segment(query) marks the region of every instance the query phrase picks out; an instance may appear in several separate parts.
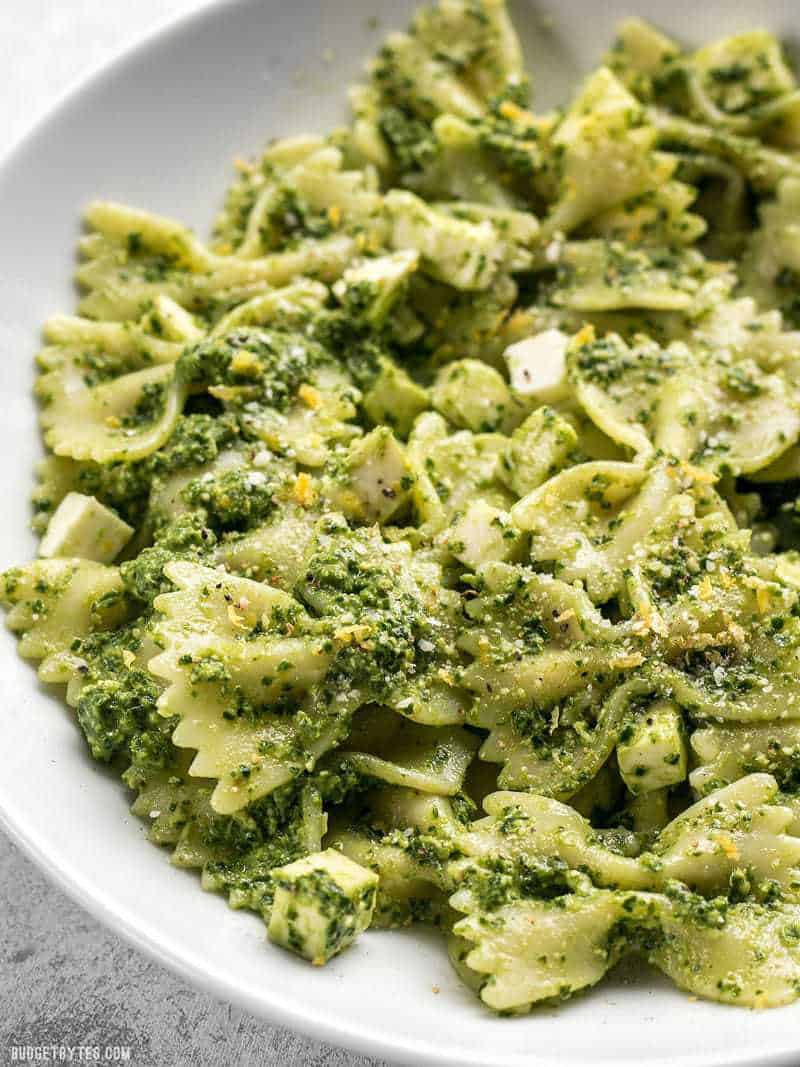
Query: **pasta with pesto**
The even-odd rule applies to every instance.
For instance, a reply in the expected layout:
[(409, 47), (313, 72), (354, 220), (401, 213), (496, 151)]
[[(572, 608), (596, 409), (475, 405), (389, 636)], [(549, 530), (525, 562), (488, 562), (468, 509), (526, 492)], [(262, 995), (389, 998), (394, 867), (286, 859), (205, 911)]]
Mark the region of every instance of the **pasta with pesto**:
[(758, 29), (690, 50), (638, 19), (627, 20), (599, 66), (558, 111), (534, 112), (522, 52), (503, 0), (441, 0), (387, 40), (350, 96), (351, 122), (330, 134), (277, 140), (239, 169), (206, 243), (176, 221), (112, 202), (90, 204), (80, 248), (78, 313), (47, 320), (36, 385), (45, 448), (32, 501), (40, 557), (0, 577), (9, 625), (44, 682), (61, 687), (93, 758), (117, 767), (152, 840), (235, 907), (259, 913), (273, 941), (321, 965), (368, 930), (427, 923), (440, 931), (456, 972), (494, 1012), (519, 1013), (594, 986), (624, 956), (637, 954), (693, 995), (756, 1008), (783, 1004), (800, 997), (800, 86), (776, 38)]

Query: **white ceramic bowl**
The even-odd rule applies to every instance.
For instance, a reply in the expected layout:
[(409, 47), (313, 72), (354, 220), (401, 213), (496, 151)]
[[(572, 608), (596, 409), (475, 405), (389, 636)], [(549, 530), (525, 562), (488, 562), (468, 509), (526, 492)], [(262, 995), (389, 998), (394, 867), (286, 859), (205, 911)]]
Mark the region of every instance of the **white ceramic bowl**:
[[(370, 933), (344, 955), (319, 971), (266, 944), (263, 926), (256, 917), (230, 911), (221, 898), (201, 893), (194, 875), (169, 868), (166, 854), (147, 843), (120, 784), (92, 763), (61, 699), (37, 684), (32, 668), (18, 659), (11, 634), (0, 633), (0, 812), (6, 829), (50, 875), (95, 915), (173, 969), (217, 995), (307, 1034), (402, 1063), (510, 1067), (514, 1065), (711, 1067), (795, 1065), (800, 1061), (800, 1006), (759, 1014), (690, 1000), (653, 973), (619, 973), (558, 1010), (540, 1010), (522, 1019), (500, 1020), (489, 1014), (452, 974), (440, 939), (422, 932)], [(107, 197), (172, 214), (205, 232), (222, 196), (234, 155), (254, 153), (268, 137), (304, 131), (324, 132), (344, 117), (344, 91), (384, 32), (404, 25), (413, 4), (407, 0), (292, 0), (242, 0), (209, 7), (138, 46), (73, 92), (0, 167), (0, 454), (4, 516), (0, 531), (0, 567), (24, 561), (34, 553), (27, 502), (39, 447), (31, 388), (39, 327), (47, 313), (74, 307), (70, 279), (81, 206), (93, 197)], [(704, 0), (558, 0), (549, 7), (527, 0), (512, 1), (540, 103), (555, 103), (600, 56), (618, 18), (636, 12), (687, 39), (699, 41), (753, 25), (766, 25), (786, 37), (800, 33), (800, 9), (795, 0)]]

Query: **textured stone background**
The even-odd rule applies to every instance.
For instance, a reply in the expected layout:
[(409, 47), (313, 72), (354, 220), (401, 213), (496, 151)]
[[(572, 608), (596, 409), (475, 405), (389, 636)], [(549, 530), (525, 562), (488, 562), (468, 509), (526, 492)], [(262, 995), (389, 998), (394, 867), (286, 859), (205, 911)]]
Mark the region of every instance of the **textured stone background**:
[[(307, 1041), (283, 1029), (266, 1026), (241, 1010), (198, 993), (109, 933), (50, 884), (4, 836), (0, 835), (0, 1063), (10, 1062), (12, 1045), (130, 1045), (132, 1067), (175, 1067), (191, 1062), (207, 1067), (263, 1065), (273, 1067), (375, 1067), (375, 1062)], [(0, 153), (7, 149), (71, 82), (159, 22), (197, 6), (197, 0), (0, 0)]]

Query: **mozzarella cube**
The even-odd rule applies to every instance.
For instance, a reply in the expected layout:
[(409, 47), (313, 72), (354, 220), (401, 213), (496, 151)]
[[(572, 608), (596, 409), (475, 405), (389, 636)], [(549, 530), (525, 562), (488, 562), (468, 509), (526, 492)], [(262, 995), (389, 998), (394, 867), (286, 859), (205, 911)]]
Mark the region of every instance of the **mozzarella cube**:
[(385, 523), (408, 502), (410, 489), (416, 480), (404, 448), (387, 427), (382, 425), (351, 445), (345, 464), (345, 476), (343, 482), (331, 490), (332, 498), (347, 515), (360, 521)]
[(512, 389), (521, 396), (534, 396), (543, 402), (550, 402), (559, 398), (564, 391), (566, 368), (566, 352), (570, 338), (559, 329), (548, 329), (536, 335), (517, 342), (506, 349), (504, 356), (507, 363)]
[(680, 709), (670, 701), (662, 700), (654, 703), (641, 715), (635, 723), (624, 730), (616, 749), (620, 773), (630, 792), (636, 795), (677, 784), (686, 777), (688, 768), (688, 754), (682, 715)]
[(351, 860), (335, 849), (327, 849), (272, 871), (276, 887), (267, 935), (274, 942), (308, 959), (315, 965), (322, 965), (346, 947), (370, 925), (377, 895), (378, 875)]
[(70, 492), (63, 499), (53, 514), (39, 548), (39, 557), (66, 557), (87, 559), (100, 563), (111, 563), (135, 533), (134, 529), (96, 499), (76, 492)]
[(470, 569), (476, 569), (486, 562), (509, 562), (520, 558), (524, 535), (513, 526), (507, 513), (480, 499), (470, 504), (465, 514), (443, 534), (442, 540), (454, 557)]

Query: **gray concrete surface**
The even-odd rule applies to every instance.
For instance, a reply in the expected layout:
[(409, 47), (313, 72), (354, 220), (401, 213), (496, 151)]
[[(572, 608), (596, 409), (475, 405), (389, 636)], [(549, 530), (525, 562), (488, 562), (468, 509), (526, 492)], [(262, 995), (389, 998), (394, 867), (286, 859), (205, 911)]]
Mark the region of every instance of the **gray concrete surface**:
[[(190, 1063), (205, 1067), (250, 1067), (375, 1067), (373, 1061), (309, 1042), (285, 1030), (267, 1026), (242, 1011), (197, 992), (109, 933), (56, 889), (0, 833), (0, 1063), (14, 1062), (12, 1046), (61, 1046), (74, 1048), (115, 1046), (129, 1049), (132, 1067), (175, 1067)], [(198, 0), (0, 0), (0, 154), (8, 148), (70, 83), (160, 21), (198, 6)]]

